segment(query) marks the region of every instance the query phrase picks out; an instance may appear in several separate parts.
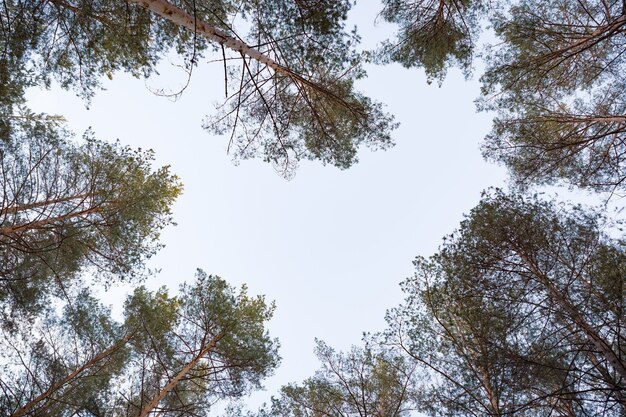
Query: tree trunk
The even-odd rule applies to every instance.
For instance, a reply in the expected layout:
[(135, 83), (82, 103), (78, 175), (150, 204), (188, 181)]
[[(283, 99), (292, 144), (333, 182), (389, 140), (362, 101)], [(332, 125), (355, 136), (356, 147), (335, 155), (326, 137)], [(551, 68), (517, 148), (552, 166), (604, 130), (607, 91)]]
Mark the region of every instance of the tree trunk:
[(68, 197), (65, 197), (37, 202), (21, 205), (7, 207), (3, 209), (0, 209), (0, 215), (4, 215), (18, 212), (32, 209), (42, 207), (68, 202), (75, 200), (84, 200), (93, 195), (85, 193), (86, 194), (80, 194)]
[(545, 56), (549, 59), (563, 55), (564, 58), (567, 59), (590, 48), (619, 32), (622, 26), (626, 25), (626, 15), (622, 14), (619, 17), (603, 26), (599, 26), (597, 29), (590, 33), (586, 34), (582, 37), (569, 45), (546, 54), (537, 58), (536, 60), (545, 60)]
[(134, 3), (175, 24), (186, 28), (196, 33), (203, 35), (210, 40), (240, 53), (268, 66), (277, 72), (292, 76), (293, 72), (258, 50), (235, 38), (222, 30), (197, 19), (192, 15), (164, 0), (126, 0), (130, 3)]
[(536, 122), (543, 122), (550, 121), (563, 123), (580, 124), (605, 123), (618, 123), (616, 124), (626, 123), (626, 115), (621, 116), (617, 115), (605, 116), (593, 115), (595, 116), (578, 115), (563, 113), (554, 113), (552, 114), (548, 113), (547, 115), (538, 117)]
[(311, 80), (306, 78), (274, 60), (257, 49), (252, 47), (230, 35), (226, 32), (218, 28), (199, 20), (194, 16), (175, 6), (164, 0), (127, 0), (128, 3), (135, 4), (175, 24), (186, 28), (205, 37), (210, 40), (239, 53), (243, 56), (249, 57), (267, 66), (275, 71), (288, 77), (294, 82), (303, 87), (307, 87), (324, 95), (351, 109), (351, 106), (333, 92)]
[(0, 235), (9, 235), (25, 230), (37, 229), (55, 222), (64, 221), (74, 218), (85, 216), (91, 214), (103, 212), (102, 207), (93, 207), (88, 209), (82, 210), (77, 212), (49, 218), (42, 220), (35, 221), (13, 226), (0, 227)]
[(154, 410), (167, 394), (172, 391), (182, 378), (186, 376), (191, 370), (206, 354), (212, 350), (224, 335), (225, 334), (219, 334), (212, 339), (210, 343), (200, 350), (197, 355), (194, 356), (192, 360), (179, 371), (174, 378), (172, 378), (142, 410), (138, 417), (145, 417)]
[(579, 312), (566, 297), (563, 293), (556, 288), (548, 277), (540, 271), (537, 265), (522, 251), (515, 249), (518, 254), (524, 263), (546, 289), (551, 300), (553, 301), (567, 313), (574, 323), (587, 337), (589, 341), (598, 351), (611, 365), (620, 376), (622, 380), (626, 381), (626, 366), (610, 346), (593, 328), (582, 316)]
[(78, 376), (84, 371), (89, 369), (97, 364), (102, 360), (114, 353), (122, 347), (133, 337), (134, 333), (130, 333), (114, 345), (100, 353), (77, 368), (60, 381), (51, 385), (47, 390), (12, 413), (10, 417), (19, 417), (27, 414), (40, 402), (50, 398), (55, 393)]

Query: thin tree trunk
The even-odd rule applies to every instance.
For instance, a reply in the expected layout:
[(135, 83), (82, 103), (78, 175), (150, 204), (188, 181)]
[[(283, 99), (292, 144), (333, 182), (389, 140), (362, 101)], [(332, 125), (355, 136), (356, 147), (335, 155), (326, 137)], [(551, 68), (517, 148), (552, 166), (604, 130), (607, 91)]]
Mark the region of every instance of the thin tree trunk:
[(558, 122), (579, 124), (592, 123), (626, 123), (626, 115), (622, 116), (612, 115), (614, 116), (582, 116), (562, 114), (556, 113), (558, 114), (551, 115), (541, 116), (538, 121), (540, 122), (549, 121), (553, 121)]
[(542, 285), (546, 288), (551, 299), (565, 311), (570, 316), (574, 323), (587, 337), (589, 341), (598, 351), (611, 365), (620, 376), (622, 380), (626, 381), (626, 366), (610, 346), (593, 328), (582, 316), (580, 313), (564, 295), (553, 284), (547, 276), (540, 271), (536, 264), (529, 259), (521, 250), (515, 250), (529, 269), (537, 278)]
[(353, 110), (350, 105), (331, 91), (324, 87), (306, 78), (274, 60), (257, 49), (252, 47), (230, 35), (225, 31), (199, 20), (194, 16), (188, 13), (165, 0), (127, 0), (128, 3), (135, 4), (175, 24), (186, 28), (196, 33), (203, 35), (208, 39), (236, 52), (253, 59), (267, 66), (276, 72), (287, 76), (294, 82), (304, 87), (308, 87), (315, 91), (321, 93), (348, 108)]
[(79, 217), (85, 216), (90, 214), (99, 213), (104, 210), (100, 207), (92, 207), (81, 211), (60, 216), (49, 218), (43, 220), (35, 221), (14, 226), (0, 227), (0, 235), (10, 235), (18, 232), (24, 230), (37, 229), (55, 222), (64, 221), (74, 218)]
[(134, 333), (130, 333), (114, 345), (100, 353), (77, 368), (60, 381), (54, 384), (44, 392), (18, 409), (13, 414), (12, 412), (11, 417), (20, 417), (25, 415), (28, 413), (40, 402), (50, 398), (53, 394), (62, 388), (83, 372), (97, 364), (102, 360), (114, 353), (122, 347), (133, 337)]
[(293, 72), (258, 50), (235, 38), (222, 30), (197, 19), (192, 15), (164, 0), (126, 0), (130, 3), (136, 4), (177, 25), (182, 26), (196, 33), (203, 35), (210, 40), (249, 57), (271, 68), (275, 71), (290, 76), (294, 75)]
[(143, 409), (138, 417), (145, 417), (154, 410), (167, 394), (173, 390), (183, 377), (184, 378), (203, 357), (214, 348), (219, 341), (225, 334), (220, 334), (211, 340), (211, 342), (198, 352), (198, 354), (186, 365), (177, 373), (175, 377), (171, 379)]
[[(622, 26), (626, 25), (626, 15), (622, 14), (616, 19), (604, 25), (597, 28), (597, 29), (574, 42), (560, 49), (548, 53), (537, 58), (537, 60), (545, 59), (545, 56), (552, 60), (552, 57), (557, 57), (562, 54), (566, 54), (564, 58), (568, 58), (590, 48), (605, 39), (612, 36), (621, 29)], [(567, 55), (567, 51), (571, 51)]]
[(8, 207), (0, 210), (0, 215), (4, 215), (18, 212), (51, 205), (67, 202), (80, 199), (84, 201), (88, 197), (92, 195), (86, 193), (67, 197), (59, 198), (21, 205)]
[[(606, 366), (604, 366), (598, 358), (595, 352), (590, 349), (590, 347), (586, 352), (595, 368), (600, 374), (604, 382), (610, 390), (609, 395), (613, 396), (618, 401), (622, 407), (626, 407), (626, 399), (622, 393), (624, 392), (624, 387), (619, 384), (609, 372)], [(584, 348), (589, 345), (589, 340), (584, 340), (580, 333), (575, 330), (575, 326), (570, 323), (566, 323), (565, 326), (570, 333), (575, 342)], [(571, 416), (575, 416), (575, 413), (570, 413)], [(563, 399), (564, 403), (568, 399)], [(571, 408), (571, 405), (567, 408)]]
[(610, 394), (624, 407), (626, 407), (626, 398), (624, 398), (623, 392), (625, 391), (623, 386), (620, 385), (600, 362), (594, 353), (595, 352), (589, 352), (589, 356), (591, 361), (602, 376), (604, 380), (611, 389)]

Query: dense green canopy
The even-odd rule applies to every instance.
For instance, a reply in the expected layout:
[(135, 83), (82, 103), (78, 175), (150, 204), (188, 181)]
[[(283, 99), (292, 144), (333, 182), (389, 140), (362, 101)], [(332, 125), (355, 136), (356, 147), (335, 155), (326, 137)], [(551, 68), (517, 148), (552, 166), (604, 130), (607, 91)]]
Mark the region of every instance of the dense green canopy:
[(62, 294), (78, 278), (89, 272), (98, 282), (130, 281), (146, 275), (144, 263), (160, 246), (157, 239), (161, 230), (172, 222), (170, 207), (183, 188), (177, 178), (165, 167), (155, 170), (151, 167), (152, 152), (135, 151), (118, 143), (111, 144), (95, 140), (88, 131), (80, 145), (75, 144), (60, 120), (24, 111), (14, 118), (12, 141), (0, 142), (0, 183), (1, 187), (0, 216), (0, 300), (6, 319), (19, 312), (31, 315), (49, 302), (49, 296)]
[(143, 416), (161, 413), (168, 415), (206, 415), (215, 401), (224, 398), (236, 398), (259, 386), (261, 380), (270, 374), (278, 363), (277, 342), (269, 337), (265, 325), (272, 315), (273, 307), (265, 302), (263, 297), (249, 297), (244, 289), (237, 292), (220, 278), (199, 271), (194, 282), (181, 287), (179, 297), (170, 297), (165, 288), (152, 292), (140, 286), (126, 301), (123, 324), (112, 320), (108, 309), (104, 308), (85, 289), (73, 294), (59, 315), (50, 309), (45, 319), (32, 327), (30, 332), (5, 336), (1, 342), (2, 374), (0, 378), (0, 411), (3, 415), (20, 416), (29, 415), (80, 416)]
[(387, 343), (396, 347), (432, 375), (432, 382), (423, 386), (426, 396), (421, 409), (433, 415), (546, 416), (550, 415), (621, 416), (626, 409), (626, 366), (624, 344), (626, 254), (623, 243), (604, 234), (606, 219), (598, 213), (495, 191), (486, 195), (453, 235), (446, 238), (438, 253), (429, 259), (417, 258), (416, 275), (403, 284), (407, 297), (405, 304), (389, 313)]

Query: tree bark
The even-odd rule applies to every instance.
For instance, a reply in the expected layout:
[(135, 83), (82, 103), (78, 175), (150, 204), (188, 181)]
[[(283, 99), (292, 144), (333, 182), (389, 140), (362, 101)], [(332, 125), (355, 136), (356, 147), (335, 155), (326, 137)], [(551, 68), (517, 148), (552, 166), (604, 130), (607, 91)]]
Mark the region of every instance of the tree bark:
[(175, 6), (164, 0), (127, 0), (128, 3), (135, 4), (175, 24), (186, 28), (194, 32), (204, 36), (208, 39), (234, 51), (238, 52), (243, 56), (249, 57), (267, 66), (275, 71), (288, 77), (294, 82), (301, 86), (310, 88), (332, 99), (351, 110), (351, 106), (333, 92), (311, 80), (306, 78), (274, 60), (257, 49), (252, 47), (230, 35), (225, 31), (199, 20), (194, 16)]
[(68, 202), (75, 200), (84, 200), (93, 195), (84, 193), (72, 196), (53, 199), (20, 205), (7, 207), (3, 209), (0, 209), (0, 215), (4, 215), (18, 212), (32, 209), (42, 207), (48, 206), (61, 203)]
[(539, 57), (535, 60), (544, 60), (546, 56), (549, 59), (563, 55), (564, 58), (567, 59), (594, 46), (603, 40), (612, 36), (620, 30), (622, 26), (626, 25), (626, 15), (623, 14), (614, 20), (602, 26), (600, 26), (592, 32), (585, 35), (571, 44)]
[(538, 118), (539, 122), (551, 121), (565, 123), (580, 124), (603, 123), (626, 123), (626, 116), (619, 116), (615, 115), (611, 116), (583, 116), (563, 114), (557, 113), (552, 115), (548, 113), (546, 116), (542, 116)]
[(293, 72), (258, 50), (235, 38), (222, 30), (197, 19), (192, 15), (164, 0), (126, 0), (148, 10), (161, 17), (168, 20), (177, 25), (182, 26), (196, 33), (203, 35), (210, 40), (258, 61), (266, 65), (275, 71), (286, 75), (293, 76)]
[(83, 210), (73, 213), (31, 222), (13, 226), (0, 227), (0, 235), (9, 235), (25, 230), (37, 229), (55, 222), (63, 221), (78, 217), (86, 216), (86, 215), (103, 212), (102, 207), (93, 207), (88, 209)]
[(186, 376), (191, 370), (206, 354), (212, 350), (224, 335), (225, 334), (219, 334), (212, 339), (210, 343), (203, 348), (194, 356), (192, 360), (179, 371), (174, 378), (172, 378), (142, 410), (138, 417), (145, 417), (154, 410), (167, 394), (172, 391), (182, 378)]

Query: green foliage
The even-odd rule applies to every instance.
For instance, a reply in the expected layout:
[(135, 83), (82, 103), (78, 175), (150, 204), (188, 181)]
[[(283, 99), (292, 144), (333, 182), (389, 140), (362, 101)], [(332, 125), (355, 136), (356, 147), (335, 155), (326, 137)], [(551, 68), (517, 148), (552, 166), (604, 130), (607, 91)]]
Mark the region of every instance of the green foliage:
[(180, 305), (178, 298), (169, 296), (167, 290), (164, 286), (154, 293), (147, 290), (143, 285), (134, 290), (133, 295), (127, 298), (124, 306), (125, 324), (127, 333), (137, 333), (130, 342), (136, 352), (143, 354), (157, 349), (161, 355), (171, 355), (171, 333), (177, 324)]
[(169, 298), (164, 288), (153, 294), (141, 286), (126, 302), (127, 331), (138, 332), (131, 341), (133, 348), (132, 361), (125, 371), (125, 384), (116, 397), (113, 408), (117, 414), (134, 416), (154, 412), (206, 415), (214, 401), (226, 398), (236, 398), (260, 387), (261, 380), (270, 375), (279, 362), (277, 341), (269, 337), (264, 323), (272, 317), (274, 307), (265, 303), (264, 297), (250, 297), (244, 288), (238, 293), (221, 278), (208, 275), (199, 269), (194, 284), (182, 284), (179, 297)]
[(358, 61), (359, 56), (353, 48), (359, 43), (359, 38), (354, 31), (346, 32), (345, 21), (353, 2), (346, 0), (313, 0), (293, 1), (251, 0), (243, 3), (243, 13), (252, 24), (250, 38), (256, 40), (256, 44), (263, 45), (271, 43), (268, 47), (269, 51), (275, 51), (283, 65), (301, 75), (315, 78), (323, 74), (318, 68), (323, 68), (325, 72), (336, 74), (347, 70), (350, 65), (357, 65), (354, 75), (364, 75)]
[(385, 41), (377, 56), (383, 63), (397, 62), (408, 68), (417, 66), (423, 67), (430, 82), (435, 79), (441, 83), (449, 67), (453, 65), (459, 66), (467, 76), (471, 69), (476, 40), (480, 29), (480, 19), (486, 11), (484, 1), (461, 0), (386, 0), (380, 16), (387, 21), (398, 25), (398, 32), (394, 41)]
[[(221, 112), (208, 124), (216, 131), (231, 132), (231, 143), (236, 137), (235, 158), (259, 157), (274, 164), (287, 177), (301, 159), (318, 159), (345, 169), (356, 162), (356, 152), (361, 143), (373, 149), (385, 149), (391, 145), (390, 133), (395, 125), (379, 104), (353, 90), (353, 82), (365, 75), (355, 48), (360, 38), (354, 33), (346, 30), (344, 21), (351, 6), (350, 1), (246, 1), (241, 3), (228, 0), (199, 0), (192, 3), (176, 1), (168, 3), (204, 23), (238, 39), (245, 36), (230, 25), (238, 16), (250, 30), (250, 45), (257, 45), (264, 57), (275, 61), (290, 74), (280, 73), (235, 51), (228, 59), (240, 62), (241, 77), (231, 73), (229, 84), (234, 91)], [(137, 77), (149, 77), (163, 56), (175, 50), (183, 60), (189, 76), (210, 45), (207, 39), (127, 1), (81, 0), (78, 4), (55, 0), (42, 3), (33, 1), (20, 2), (10, 1), (5, 5), (6, 11), (0, 18), (9, 29), (4, 50), (0, 56), (0, 85), (0, 104), (7, 103), (1, 114), (11, 114), (13, 104), (21, 102), (25, 87), (33, 85), (49, 86), (54, 78), (65, 88), (72, 88), (87, 99), (93, 95), (104, 75), (111, 78), (116, 71), (126, 71)], [(9, 137), (10, 125), (0, 123), (0, 137)]]
[(233, 150), (236, 159), (262, 157), (264, 161), (272, 163), (280, 174), (290, 178), (301, 159), (317, 160), (345, 169), (357, 162), (357, 150), (362, 145), (374, 149), (387, 149), (393, 145), (390, 134), (397, 125), (380, 104), (354, 90), (354, 82), (366, 75), (362, 67), (362, 56), (354, 51), (359, 39), (355, 31), (347, 32), (344, 23), (351, 5), (349, 1), (258, 1), (244, 2), (243, 12), (252, 24), (250, 37), (264, 54), (271, 57), (287, 69), (287, 73), (276, 72), (257, 62), (243, 62), (240, 70), (230, 74), (230, 86), (235, 92), (225, 103), (216, 116), (209, 118), (205, 126), (213, 132), (231, 134), (229, 150)]
[(487, 57), (488, 67), (484, 80), (482, 108), (498, 111), (493, 132), (488, 136), (484, 149), (485, 157), (508, 165), (516, 181), (524, 186), (533, 182), (546, 183), (564, 182), (568, 184), (610, 191), (622, 188), (624, 179), (623, 166), (626, 103), (624, 99), (626, 42), (623, 33), (626, 22), (622, 1), (599, 2), (565, 0), (551, 1), (527, 0), (517, 3), (507, 14), (497, 15), (494, 19), (495, 32), (504, 42)]
[[(327, 79), (317, 81), (315, 88), (305, 83), (299, 84), (287, 76), (272, 75), (265, 88), (261, 88), (245, 74), (245, 86), (227, 102), (225, 111), (205, 126), (219, 133), (231, 131), (231, 145), (235, 150), (237, 158), (248, 159), (262, 154), (265, 161), (272, 163), (278, 172), (285, 177), (292, 176), (299, 161), (303, 159), (315, 159), (346, 169), (356, 162), (358, 146), (363, 145), (375, 149), (384, 149), (394, 146), (389, 132), (397, 126), (392, 117), (384, 113), (381, 105), (354, 91), (352, 81)], [(272, 99), (269, 103), (263, 98), (267, 94), (272, 94)], [(244, 107), (241, 103), (242, 96), (248, 101)], [(255, 68), (251, 73), (256, 74), (261, 69)], [(320, 85), (325, 91), (319, 90)]]
[(33, 313), (46, 304), (48, 295), (59, 294), (78, 277), (89, 271), (102, 283), (137, 279), (145, 275), (144, 263), (160, 246), (157, 240), (161, 229), (172, 222), (170, 207), (182, 189), (177, 177), (171, 174), (168, 167), (152, 170), (152, 152), (136, 151), (115, 143), (111, 144), (95, 140), (88, 131), (82, 144), (75, 144), (58, 120), (25, 112), (15, 116), (12, 140), (0, 144), (2, 197), (0, 208), (0, 296), (5, 314), (11, 314), (16, 310)]
[(259, 416), (304, 417), (329, 416), (360, 416), (371, 415), (381, 417), (397, 417), (410, 415), (415, 398), (415, 367), (410, 365), (402, 358), (375, 346), (374, 341), (366, 340), (363, 347), (354, 347), (348, 352), (338, 353), (321, 341), (317, 342), (316, 353), (322, 364), (321, 369), (312, 377), (299, 384), (290, 384), (282, 388), (280, 397), (272, 399), (271, 408), (259, 411)]
[(622, 190), (625, 182), (624, 167), (624, 136), (626, 132), (625, 70), (626, 42), (623, 35), (626, 19), (623, 1), (600, 2), (569, 0), (524, 0), (510, 4), (506, 2), (458, 1), (387, 0), (381, 13), (382, 18), (398, 25), (397, 39), (384, 42), (377, 55), (380, 62), (398, 62), (407, 67), (422, 66), (429, 78), (441, 81), (450, 65), (458, 65), (469, 74), (482, 18), (488, 16), (499, 40), (485, 52), (487, 70), (483, 77), (483, 93), (478, 106), (483, 110), (497, 112), (493, 130), (487, 137), (483, 147), (485, 157), (508, 167), (517, 185), (525, 187), (535, 183), (544, 184), (562, 183), (610, 192)]
[(263, 296), (251, 296), (247, 294), (247, 289), (244, 285), (238, 292), (225, 281), (217, 276), (207, 275), (203, 270), (198, 270), (195, 281), (192, 285), (186, 284), (181, 285), (181, 323), (177, 332), (182, 337), (191, 338), (203, 331), (207, 332), (206, 339), (219, 339), (211, 351), (211, 357), (219, 361), (223, 367), (230, 368), (227, 377), (216, 391), (222, 395), (239, 396), (253, 388), (260, 388), (260, 380), (270, 375), (281, 359), (277, 356), (278, 340), (270, 338), (264, 324), (272, 318), (275, 308), (273, 303), (268, 304)]
[(64, 305), (61, 315), (49, 309), (44, 318), (24, 332), (17, 334), (4, 334), (2, 357), (3, 369), (1, 379), (0, 412), (4, 415), (52, 415), (56, 416), (85, 415), (98, 415), (110, 398), (112, 381), (120, 375), (129, 357), (124, 341), (125, 337), (121, 326), (110, 318), (110, 311), (102, 306), (84, 289), (70, 295), (72, 301)]
[(626, 299), (623, 291), (626, 255), (622, 243), (611, 239), (603, 231), (607, 221), (601, 214), (578, 207), (568, 208), (534, 198), (511, 196), (496, 191), (486, 195), (453, 235), (446, 238), (438, 254), (429, 259), (417, 258), (415, 277), (405, 282), (406, 303), (389, 314), (388, 342), (401, 348), (418, 364), (432, 373), (432, 387), (427, 389), (422, 409), (435, 415), (555, 415), (622, 415), (626, 406), (624, 380), (624, 352), (621, 340)]
[(272, 317), (273, 306), (266, 304), (263, 297), (250, 297), (243, 288), (238, 294), (223, 280), (200, 271), (194, 284), (181, 286), (180, 297), (170, 297), (165, 288), (152, 292), (143, 287), (137, 288), (124, 305), (124, 323), (118, 323), (111, 319), (109, 310), (103, 307), (85, 290), (69, 294), (60, 315), (53, 309), (46, 310), (45, 317), (25, 332), (5, 335), (1, 342), (0, 411), (4, 415), (102, 416), (143, 416), (160, 412), (166, 415), (207, 415), (211, 405), (220, 399), (237, 398), (253, 389), (259, 388), (262, 379), (268, 376), (278, 364), (277, 342), (269, 337), (264, 323)]
[[(9, 47), (4, 48), (1, 62), (24, 71), (28, 68), (28, 82), (48, 85), (54, 77), (66, 88), (73, 88), (83, 96), (90, 97), (102, 76), (111, 76), (116, 71), (126, 71), (137, 77), (150, 75), (163, 55), (173, 47), (183, 54), (200, 53), (207, 46), (206, 42), (195, 38), (187, 31), (165, 20), (156, 18), (144, 9), (129, 6), (128, 2), (121, 0), (108, 1), (86, 0), (71, 3), (60, 0), (46, 2), (10, 0), (6, 2), (2, 20), (9, 33)], [(233, 8), (231, 1), (205, 0), (197, 4), (196, 11), (198, 18), (208, 23), (222, 27), (227, 11)]]

